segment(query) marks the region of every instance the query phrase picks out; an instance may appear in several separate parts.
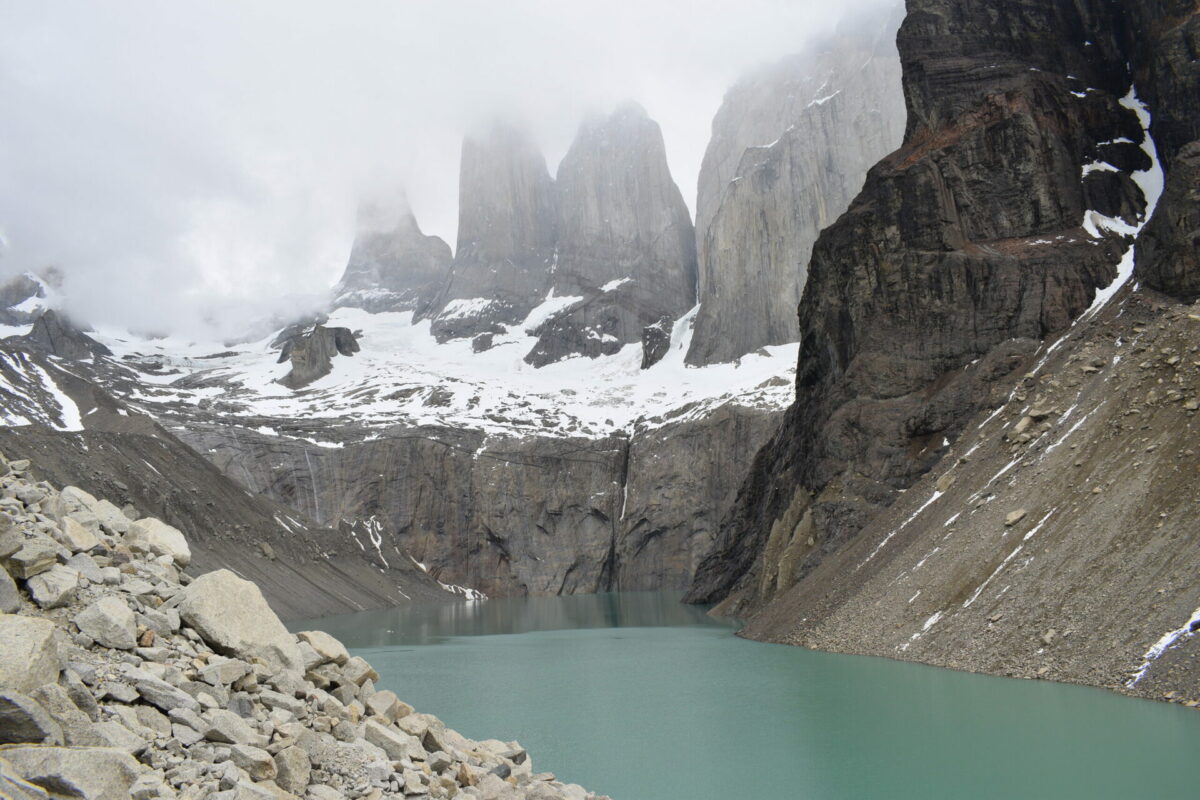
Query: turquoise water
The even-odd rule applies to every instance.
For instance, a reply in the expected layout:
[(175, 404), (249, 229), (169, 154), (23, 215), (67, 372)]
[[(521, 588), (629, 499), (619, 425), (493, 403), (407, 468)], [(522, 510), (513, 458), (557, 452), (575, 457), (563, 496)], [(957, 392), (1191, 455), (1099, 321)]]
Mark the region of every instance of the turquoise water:
[(471, 738), (516, 739), (530, 751), (535, 768), (620, 800), (698, 800), (742, 798), (1198, 798), (1200, 784), (1193, 771), (1200, 752), (1200, 712), (1075, 686), (974, 675), (883, 659), (828, 654), (738, 639), (732, 626), (679, 603), (676, 594), (634, 593), (571, 597), (499, 600), (452, 606), (418, 606), (355, 614), (292, 626), (323, 628), (370, 661), (381, 674), (380, 684)]

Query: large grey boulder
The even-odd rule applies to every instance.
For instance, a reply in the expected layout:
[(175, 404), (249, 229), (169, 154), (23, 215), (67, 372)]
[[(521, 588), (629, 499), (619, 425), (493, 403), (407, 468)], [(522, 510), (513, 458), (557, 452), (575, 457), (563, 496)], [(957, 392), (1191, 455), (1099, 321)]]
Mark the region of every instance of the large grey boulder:
[(26, 587), (33, 600), (43, 609), (57, 608), (66, 605), (74, 597), (79, 581), (79, 572), (73, 568), (56, 564), (54, 567), (31, 578), (26, 582)]
[(126, 544), (136, 552), (146, 552), (158, 556), (166, 555), (171, 556), (175, 563), (181, 567), (185, 567), (191, 562), (191, 553), (186, 539), (181, 531), (155, 518), (145, 518), (132, 523), (125, 538)]
[(0, 743), (40, 743), (63, 744), (63, 733), (61, 727), (35, 699), (18, 692), (5, 690), (0, 692)]
[(297, 634), (298, 638), (312, 647), (323, 659), (322, 663), (332, 662), (344, 666), (350, 658), (348, 651), (342, 643), (331, 635), (323, 631), (305, 631)]
[(218, 652), (246, 660), (260, 658), (272, 669), (302, 670), (303, 660), (295, 640), (269, 606), (256, 585), (239, 577), (229, 570), (223, 569), (203, 575), (184, 588), (178, 609), (182, 620), (197, 631), (204, 640)]
[(95, 601), (77, 615), (74, 620), (81, 631), (105, 647), (117, 649), (132, 650), (136, 644), (136, 620), (133, 612), (123, 600), (110, 594)]
[(107, 500), (98, 500), (91, 510), (97, 518), (100, 524), (112, 534), (117, 535), (126, 533), (130, 528), (132, 521), (117, 507)]
[(49, 800), (49, 796), (43, 788), (25, 781), (6, 760), (0, 758), (0, 796), (12, 800)]
[(311, 779), (311, 764), (308, 754), (298, 746), (290, 746), (279, 751), (274, 758), (277, 773), (275, 779), (277, 784), (285, 790), (297, 794), (303, 794)]
[(47, 537), (38, 537), (24, 542), (22, 546), (14, 553), (7, 557), (5, 565), (13, 578), (26, 579), (49, 569), (57, 562), (58, 555), (60, 548), (55, 542)]
[(15, 583), (6, 570), (0, 568), (0, 613), (10, 614), (20, 609), (20, 593)]
[(69, 798), (73, 800), (130, 800), (130, 788), (143, 769), (129, 754), (113, 748), (81, 747), (57, 747), (22, 745), (0, 746), (0, 758), (9, 762), (17, 774), (27, 781), (49, 790), (54, 798)]
[(85, 552), (92, 550), (100, 544), (99, 540), (93, 531), (86, 527), (74, 518), (68, 516), (62, 520), (60, 529), (55, 533), (55, 537), (59, 543), (66, 547), (74, 553)]
[(4, 614), (0, 616), (0, 677), (0, 688), (28, 692), (46, 683), (57, 682), (61, 667), (60, 657), (55, 639), (56, 625), (51, 620), (39, 618)]

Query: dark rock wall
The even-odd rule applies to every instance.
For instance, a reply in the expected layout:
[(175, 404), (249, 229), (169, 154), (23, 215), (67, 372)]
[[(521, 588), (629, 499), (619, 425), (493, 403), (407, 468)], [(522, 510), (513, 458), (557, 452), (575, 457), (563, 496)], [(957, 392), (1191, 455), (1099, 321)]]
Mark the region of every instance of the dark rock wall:
[(720, 514), (729, 505), (752, 456), (777, 426), (781, 413), (726, 406), (701, 419), (671, 423), (633, 435), (594, 439), (531, 436), (512, 438), (459, 429), (431, 428), (388, 432), (377, 439), (331, 449), (226, 425), (191, 425), (186, 440), (240, 485), (331, 526), (347, 520), (378, 526), (385, 555), (398, 547), (429, 567), (440, 580), (498, 595), (685, 588), (700, 557), (710, 547)]
[(1123, 26), (1117, 5), (1011, 1), (981, 6), (937, 0), (912, 0), (898, 37), (909, 115), (904, 146), (871, 169), (861, 195), (816, 243), (800, 313), (801, 339), (796, 402), (772, 442), (760, 453), (710, 557), (702, 564), (690, 596), (694, 601), (724, 601), (731, 614), (757, 607), (790, 586), (847, 541), (935, 463), (969, 417), (988, 401), (990, 384), (1009, 373), (1038, 340), (1069, 325), (1090, 303), (1096, 289), (1112, 281), (1120, 253), (1129, 244), (1119, 238), (1091, 239), (1079, 226), (1087, 206), (1081, 168), (1097, 156), (1099, 143), (1124, 136), (1138, 142), (1142, 132), (1134, 114), (1118, 104), (1130, 84), (1121, 45)]
[(1166, 175), (1165, 191), (1158, 210), (1138, 241), (1137, 275), (1147, 285), (1190, 302), (1200, 296), (1200, 20), (1194, 0), (1158, 0), (1130, 5), (1129, 42), (1137, 85), (1152, 114), (1151, 128)]
[(63, 432), (38, 424), (0, 428), (0, 451), (9, 459), (30, 458), (33, 477), (61, 486), (74, 485), (118, 503), (131, 503), (144, 516), (155, 516), (180, 529), (187, 537), (193, 552), (192, 571), (196, 573), (227, 567), (259, 584), (276, 612), (286, 618), (307, 618), (396, 605), (407, 599), (450, 600), (428, 576), (389, 550), (367, 552), (358, 548), (348, 526), (325, 528), (297, 511), (261, 496), (251, 494), (166, 430), (142, 415), (121, 413), (123, 407), (92, 383), (43, 361), (42, 366), (79, 407), (87, 428), (79, 432)]

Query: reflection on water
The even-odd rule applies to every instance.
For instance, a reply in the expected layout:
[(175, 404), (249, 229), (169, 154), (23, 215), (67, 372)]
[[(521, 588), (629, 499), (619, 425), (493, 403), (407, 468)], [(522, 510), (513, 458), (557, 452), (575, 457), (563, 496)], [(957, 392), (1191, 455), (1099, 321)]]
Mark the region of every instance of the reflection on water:
[(382, 677), (378, 685), (472, 738), (518, 739), (531, 752), (535, 767), (621, 800), (727, 800), (731, 798), (816, 798), (824, 800), (963, 798), (1088, 798), (1200, 798), (1191, 767), (1200, 748), (1200, 714), (1180, 707), (1125, 698), (1098, 689), (973, 675), (883, 659), (838, 655), (740, 640), (729, 625), (679, 603), (679, 594), (639, 593), (412, 606), (297, 624), (327, 630), (370, 661)]
[(500, 598), (477, 602), (434, 604), (415, 604), (397, 608), (368, 611), (317, 620), (291, 623), (293, 632), (313, 627), (333, 631), (349, 648), (441, 644), (451, 637), (513, 634), (552, 630), (643, 627), (709, 626), (732, 629), (734, 622), (709, 617), (703, 608), (682, 603), (683, 592), (632, 592), (556, 597)]

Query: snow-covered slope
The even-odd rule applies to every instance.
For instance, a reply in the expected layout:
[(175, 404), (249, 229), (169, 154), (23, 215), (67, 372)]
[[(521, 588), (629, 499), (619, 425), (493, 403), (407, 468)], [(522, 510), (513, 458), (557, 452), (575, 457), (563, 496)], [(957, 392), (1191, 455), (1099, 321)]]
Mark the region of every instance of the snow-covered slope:
[(475, 353), (467, 340), (436, 343), (428, 321), (413, 323), (409, 312), (372, 314), (348, 307), (331, 313), (327, 324), (359, 331), (362, 351), (351, 358), (337, 357), (331, 374), (296, 392), (275, 383), (288, 369), (271, 346), (272, 336), (231, 349), (217, 343), (169, 338), (146, 340), (115, 330), (99, 330), (94, 336), (112, 349), (116, 361), (136, 371), (136, 381), (129, 384), (124, 399), (153, 417), (188, 415), (197, 409), (211, 409), (229, 417), (351, 421), (359, 430), (401, 425), (448, 425), (500, 432), (596, 436), (655, 427), (669, 421), (695, 418), (727, 402), (755, 408), (782, 408), (791, 401), (797, 345), (771, 347), (745, 357), (737, 363), (695, 368), (684, 365), (695, 309), (676, 323), (669, 354), (652, 368), (641, 370), (642, 348), (631, 343), (614, 355), (594, 359), (574, 358), (536, 369), (522, 360), (535, 340), (524, 323), (512, 326), (487, 352)]

